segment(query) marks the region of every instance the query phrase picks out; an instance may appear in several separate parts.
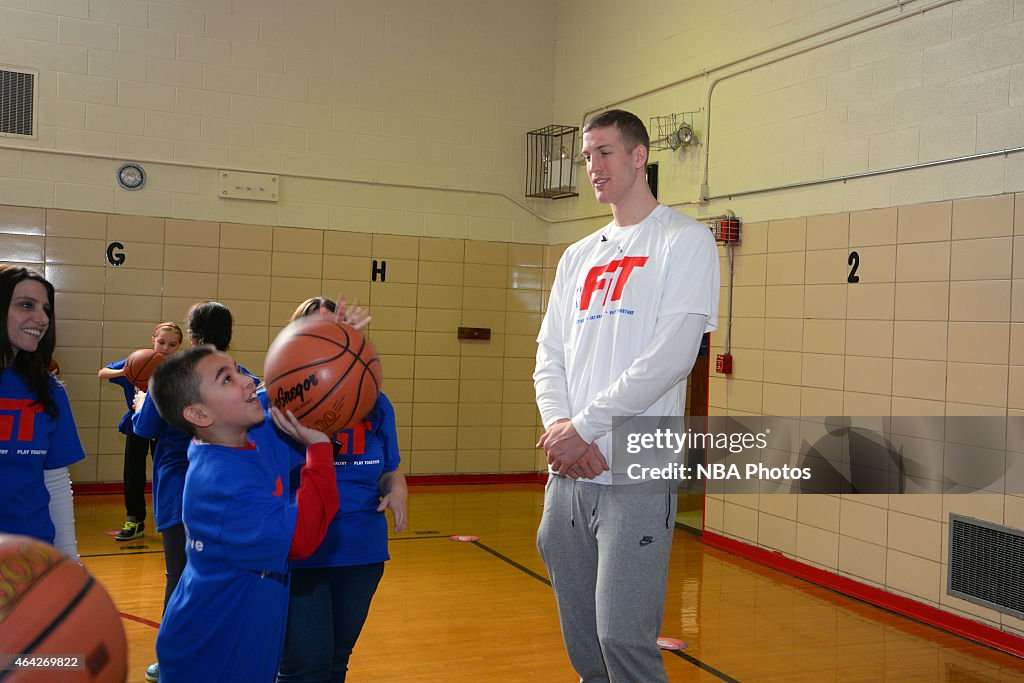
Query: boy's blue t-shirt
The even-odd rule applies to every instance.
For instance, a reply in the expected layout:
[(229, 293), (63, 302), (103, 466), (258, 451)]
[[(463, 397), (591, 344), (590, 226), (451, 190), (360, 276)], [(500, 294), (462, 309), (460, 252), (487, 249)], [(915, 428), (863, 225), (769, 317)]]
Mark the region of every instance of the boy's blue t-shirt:
[[(160, 415), (151, 397), (148, 393), (141, 409), (132, 415), (133, 431), (140, 437), (158, 440), (153, 456), (152, 488), (153, 492), (153, 514), (158, 532), (182, 523), (182, 496), (188, 464), (187, 452), (191, 438), (185, 433), (167, 423)], [(238, 369), (254, 379), (258, 385), (259, 379), (239, 364)]]
[[(312, 557), (292, 562), (292, 568), (352, 566), (382, 562), (389, 559), (387, 540), (388, 534), (388, 522), (384, 512), (376, 512), (381, 500), (379, 481), (384, 473), (396, 470), (400, 463), (394, 409), (386, 396), (382, 392), (373, 408), (358, 427), (337, 432), (333, 437), (335, 444), (335, 466), (339, 496), (339, 510), (330, 525), (324, 540)], [(293, 482), (292, 490), (297, 489), (297, 482)]]
[(283, 645), (288, 599), (288, 555), (296, 523), (297, 508), (288, 491), (289, 472), (296, 462), (294, 450), (281, 440), (268, 420), (248, 433), (254, 449), (242, 449), (192, 442), (188, 450), (189, 467), (184, 490), (183, 517), (187, 535), (186, 550), (188, 560), (180, 581), (169, 602), (157, 638), (157, 653), (161, 668), (161, 681), (274, 681)]
[(43, 470), (57, 469), (82, 460), (85, 456), (65, 389), (53, 376), (48, 377), (48, 390), (57, 407), (57, 418), (48, 415), (41, 404), (33, 404), (37, 396), (15, 369), (0, 370), (0, 531), (30, 536), (50, 543), (54, 542), (55, 530), (48, 509), (50, 497), (44, 482)]

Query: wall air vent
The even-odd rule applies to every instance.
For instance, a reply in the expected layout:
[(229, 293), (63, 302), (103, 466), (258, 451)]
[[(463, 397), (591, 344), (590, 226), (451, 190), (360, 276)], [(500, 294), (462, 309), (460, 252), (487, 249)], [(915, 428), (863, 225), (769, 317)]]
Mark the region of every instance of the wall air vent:
[(36, 110), (38, 73), (34, 71), (0, 66), (0, 136), (27, 138), (36, 138), (35, 114)]
[(949, 530), (948, 594), (1020, 619), (1024, 618), (1024, 531), (960, 515), (950, 514)]

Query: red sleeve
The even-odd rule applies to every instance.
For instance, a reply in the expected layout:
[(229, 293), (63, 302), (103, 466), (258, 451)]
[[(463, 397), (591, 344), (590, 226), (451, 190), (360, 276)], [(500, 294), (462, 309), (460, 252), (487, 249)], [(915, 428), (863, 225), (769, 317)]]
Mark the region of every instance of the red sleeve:
[(303, 559), (312, 555), (323, 540), (330, 524), (339, 507), (337, 484), (333, 460), (333, 448), (330, 442), (320, 442), (307, 447), (306, 456), (306, 464), (302, 469), (300, 483), (296, 496), (297, 519), (289, 554), (289, 559)]

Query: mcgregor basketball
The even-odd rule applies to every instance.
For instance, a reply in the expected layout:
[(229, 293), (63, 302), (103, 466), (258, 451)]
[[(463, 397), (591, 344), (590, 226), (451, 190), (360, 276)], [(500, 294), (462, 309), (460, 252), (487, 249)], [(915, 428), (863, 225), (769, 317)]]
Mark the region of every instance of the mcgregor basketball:
[(156, 368), (164, 359), (163, 355), (152, 349), (145, 348), (134, 351), (126, 360), (124, 368), (124, 376), (137, 388), (145, 392), (148, 387), (148, 382)]
[(43, 680), (77, 681), (93, 683), (124, 682), (127, 670), (126, 638), (119, 614), (105, 589), (79, 564), (44, 542), (24, 536), (0, 534), (0, 677), (7, 683), (26, 683)]
[(268, 350), (265, 365), (269, 401), (280, 409), (292, 411), (298, 420), (307, 426), (329, 434), (348, 427), (362, 418), (370, 411), (377, 400), (382, 381), (381, 363), (373, 344), (353, 327), (328, 320), (305, 318), (291, 323), (277, 337)]

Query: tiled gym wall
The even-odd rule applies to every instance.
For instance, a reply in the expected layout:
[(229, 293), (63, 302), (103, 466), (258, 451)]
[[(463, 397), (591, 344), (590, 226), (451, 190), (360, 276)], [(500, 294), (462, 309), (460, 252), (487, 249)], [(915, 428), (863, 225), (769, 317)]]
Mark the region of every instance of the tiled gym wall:
[[(43, 271), (57, 288), (58, 357), (88, 458), (72, 470), (76, 482), (117, 481), (122, 477), (123, 442), (115, 427), (125, 408), (119, 388), (95, 378), (98, 368), (150, 343), (151, 328), (162, 319), (181, 322), (190, 304), (216, 298), (230, 307), (236, 319), (231, 354), (251, 370), (261, 375), (265, 349), (299, 302), (318, 293), (333, 297), (340, 292), (369, 306), (373, 317), (369, 333), (383, 359), (385, 391), (395, 405), (405, 472), (413, 474), (518, 472), (540, 470), (535, 444), (538, 424), (531, 378), (542, 307), (559, 251), (540, 245), (287, 228), (0, 206), (0, 261), (20, 263)], [(458, 341), (458, 326), (491, 328), (491, 341)], [(119, 268), (105, 262), (107, 245), (120, 241), (126, 260)], [(386, 262), (385, 281), (371, 282), (372, 261)]]
[[(743, 243), (735, 249), (732, 343), (736, 369), (731, 377), (711, 373), (710, 410), (711, 414), (799, 416), (1024, 415), (1024, 194), (992, 196), (744, 225)], [(1023, 635), (1024, 622), (946, 595), (948, 516), (952, 512), (1024, 529), (1024, 496), (977, 493), (937, 495), (747, 495), (707, 496), (706, 525), (709, 530), (782, 552), (800, 561)], [(712, 339), (712, 355), (723, 352), (727, 263), (723, 256), (722, 325)], [(859, 283), (847, 284), (849, 252), (860, 253)], [(1009, 444), (1010, 451), (1024, 452), (1024, 444)]]

